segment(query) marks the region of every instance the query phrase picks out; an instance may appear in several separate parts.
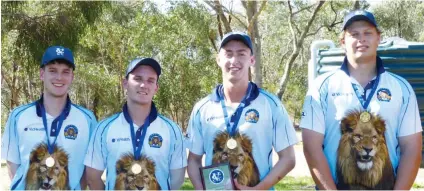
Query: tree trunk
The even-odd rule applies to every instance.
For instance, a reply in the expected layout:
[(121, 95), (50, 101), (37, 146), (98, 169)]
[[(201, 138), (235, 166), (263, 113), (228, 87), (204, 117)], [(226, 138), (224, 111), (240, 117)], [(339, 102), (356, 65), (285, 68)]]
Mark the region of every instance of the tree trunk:
[(262, 71), (261, 54), (262, 56), (261, 49), (261, 38), (259, 33), (258, 24), (258, 18), (261, 12), (262, 12), (266, 5), (266, 1), (263, 1), (258, 11), (258, 1), (247, 1), (249, 2), (242, 4), (245, 6), (246, 10), (247, 19), (249, 24), (248, 25), (247, 31), (249, 35), (251, 38), (253, 46), (253, 53), (255, 57), (255, 65), (250, 68), (251, 76), (251, 80), (260, 87), (262, 87)]
[(219, 16), (219, 18), (222, 22), (222, 23), (224, 26), (225, 30), (225, 34), (231, 32), (232, 30), (230, 24), (225, 15), (223, 11), (222, 6), (219, 1), (220, 0), (215, 0), (214, 2), (215, 10)]

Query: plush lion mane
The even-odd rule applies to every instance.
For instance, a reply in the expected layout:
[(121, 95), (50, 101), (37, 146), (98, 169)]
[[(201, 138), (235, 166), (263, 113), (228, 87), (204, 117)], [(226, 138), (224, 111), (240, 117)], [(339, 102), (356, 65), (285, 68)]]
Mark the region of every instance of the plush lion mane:
[(338, 179), (337, 188), (340, 189), (359, 190), (368, 189), (379, 189), (390, 190), (394, 188), (395, 179), (392, 166), (387, 149), (384, 132), (386, 131), (385, 122), (380, 116), (370, 113), (371, 118), (369, 122), (365, 122), (360, 121), (360, 114), (364, 111), (358, 110), (348, 111), (346, 116), (341, 121), (341, 130), (342, 136), (339, 143), (337, 162), (337, 175)]
[[(139, 160), (135, 160), (133, 153), (127, 153), (122, 155), (122, 157), (117, 161), (116, 166), (116, 172), (117, 176), (115, 184), (115, 190), (160, 190), (161, 188), (156, 179), (155, 174), (155, 163), (150, 159), (144, 155), (141, 156)], [(139, 174), (134, 174), (131, 170), (132, 165), (136, 163), (140, 165), (142, 170)]]
[(260, 182), (260, 178), (258, 169), (252, 155), (252, 144), (250, 139), (246, 136), (237, 133), (234, 138), (237, 143), (237, 147), (234, 149), (229, 149), (226, 144), (230, 137), (227, 132), (220, 132), (216, 137), (214, 141), (213, 157), (212, 162), (214, 164), (229, 162), (234, 178), (237, 178), (237, 182), (242, 185), (251, 186), (256, 186)]
[[(68, 155), (61, 147), (54, 146), (54, 151), (52, 155), (49, 154), (47, 145), (44, 143), (39, 143), (35, 148), (30, 154), (30, 166), (27, 173), (25, 181), (26, 181), (26, 190), (69, 190), (68, 171)], [(50, 167), (46, 167), (46, 159), (51, 156), (55, 161), (54, 166)]]

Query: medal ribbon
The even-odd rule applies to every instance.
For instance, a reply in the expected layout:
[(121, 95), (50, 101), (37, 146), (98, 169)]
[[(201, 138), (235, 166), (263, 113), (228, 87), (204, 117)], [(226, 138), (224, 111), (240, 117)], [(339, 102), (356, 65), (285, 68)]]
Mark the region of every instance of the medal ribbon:
[(50, 140), (48, 132), (48, 127), (47, 123), (46, 112), (44, 107), (42, 103), (40, 106), (43, 123), (47, 139), (47, 143), (48, 151), (50, 155), (54, 152), (54, 147), (56, 143), (58, 135), (60, 132), (65, 116), (65, 110), (67, 106), (66, 105), (64, 109), (61, 113), (59, 117), (59, 122), (57, 126), (56, 133), (56, 135), (54, 139), (53, 143), (50, 144)]
[[(141, 156), (141, 152), (143, 145), (144, 140), (147, 132), (147, 129), (150, 125), (150, 118), (149, 120), (150, 113), (146, 118), (144, 124), (140, 127), (142, 132), (140, 140), (137, 144), (137, 137), (139, 137), (140, 137), (139, 132), (138, 134), (137, 132), (138, 136), (135, 135), (133, 121), (130, 115), (128, 114), (127, 119), (129, 124), (130, 124), (130, 128), (132, 143), (133, 151), (135, 159), (135, 160), (139, 160)], [(128, 113), (128, 109), (126, 103), (124, 107), (125, 112), (127, 112)]]
[(246, 100), (251, 91), (252, 86), (249, 82), (247, 92), (243, 98), (241, 102), (235, 111), (235, 112), (231, 117), (231, 121), (234, 121), (233, 125), (231, 127), (229, 116), (228, 118), (228, 113), (225, 103), (224, 93), (221, 93), (223, 94), (219, 96), (222, 108), (224, 114), (224, 118), (226, 125), (227, 132), (229, 133), (230, 137), (234, 137), (237, 130), (237, 126), (243, 110), (246, 104)]
[[(352, 83), (352, 86), (356, 95), (360, 102), (363, 109), (367, 110), (367, 108), (376, 90), (379, 83), (379, 81), (380, 75), (378, 74), (376, 78), (370, 93), (366, 100), (364, 99), (355, 84)], [(364, 93), (366, 97), (366, 92), (364, 89)]]

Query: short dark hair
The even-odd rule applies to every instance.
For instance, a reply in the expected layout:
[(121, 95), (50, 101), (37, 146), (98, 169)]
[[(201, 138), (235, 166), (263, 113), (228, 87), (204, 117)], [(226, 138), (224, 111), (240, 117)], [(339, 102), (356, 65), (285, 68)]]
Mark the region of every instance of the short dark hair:
[(57, 59), (53, 60), (44, 65), (43, 65), (40, 67), (44, 69), (46, 65), (55, 64), (66, 64), (66, 65), (74, 70), (75, 70), (75, 68), (73, 64), (68, 61), (64, 59)]

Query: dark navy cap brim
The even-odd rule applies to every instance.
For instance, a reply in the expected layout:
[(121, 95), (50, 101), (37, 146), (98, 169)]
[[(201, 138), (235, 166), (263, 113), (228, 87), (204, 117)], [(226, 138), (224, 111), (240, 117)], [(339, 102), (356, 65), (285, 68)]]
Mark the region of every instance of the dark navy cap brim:
[(240, 34), (231, 34), (229, 35), (222, 40), (220, 47), (220, 49), (225, 46), (228, 42), (235, 40), (236, 41), (240, 41), (244, 43), (252, 52), (253, 55), (253, 50), (252, 45), (250, 39), (245, 39), (247, 38)]
[[(155, 59), (149, 58), (143, 58), (139, 60), (133, 60), (130, 64), (130, 68), (128, 69), (126, 73), (126, 77), (128, 77), (129, 73), (130, 73), (139, 66), (144, 65), (146, 65), (152, 67), (155, 71), (157, 73), (158, 77), (161, 75), (161, 69), (160, 65)], [(137, 63), (132, 63), (135, 62)]]

